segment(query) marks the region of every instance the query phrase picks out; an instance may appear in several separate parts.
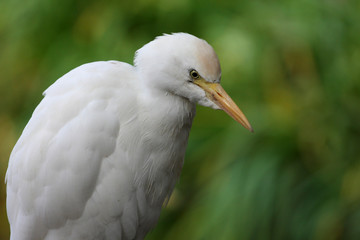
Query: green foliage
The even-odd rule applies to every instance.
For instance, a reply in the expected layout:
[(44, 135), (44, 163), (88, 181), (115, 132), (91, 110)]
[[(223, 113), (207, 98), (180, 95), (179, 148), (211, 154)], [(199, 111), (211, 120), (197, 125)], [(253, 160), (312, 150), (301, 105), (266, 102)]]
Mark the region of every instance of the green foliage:
[[(300, 239), (360, 239), (360, 64), (360, 4), (356, 1), (321, 0), (257, 1), (144, 1), (51, 1), (39, 0), (27, 1), (5, 0), (0, 2), (0, 107), (0, 171), (4, 177), (10, 152), (35, 107), (41, 99), (41, 94), (51, 83), (71, 69), (86, 62), (115, 59), (132, 63), (134, 51), (158, 35), (173, 32), (188, 32), (205, 39), (215, 48), (221, 61), (223, 72), (223, 86), (244, 111), (255, 130), (255, 134), (249, 133), (223, 113), (199, 107), (191, 134), (182, 177), (168, 205), (162, 214), (157, 227), (146, 239)], [(0, 239), (7, 239), (9, 233), (5, 210), (5, 186), (0, 184)]]

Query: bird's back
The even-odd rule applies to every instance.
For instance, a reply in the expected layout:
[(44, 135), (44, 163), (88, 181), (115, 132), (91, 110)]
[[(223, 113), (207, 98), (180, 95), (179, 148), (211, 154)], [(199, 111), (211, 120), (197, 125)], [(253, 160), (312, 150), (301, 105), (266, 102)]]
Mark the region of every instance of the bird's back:
[[(66, 74), (46, 90), (44, 98), (36, 109), (11, 154), (6, 178), (7, 184), (7, 208), (11, 229), (11, 240), (32, 239), (142, 239), (157, 221), (162, 203), (171, 192), (180, 171), (189, 130), (189, 126), (185, 126), (187, 131), (179, 135), (176, 130), (172, 133), (162, 133), (169, 138), (179, 138), (183, 141), (177, 145), (170, 142), (166, 144), (149, 142), (152, 132), (144, 131), (143, 125), (151, 124), (146, 121), (150, 116), (146, 115), (147, 109), (141, 109), (138, 103), (142, 101), (137, 93), (139, 80), (133, 66), (123, 63), (112, 61), (86, 64)], [(162, 168), (156, 168), (156, 161), (168, 161), (170, 153), (172, 160)], [(169, 147), (167, 155), (159, 150), (164, 147)], [(154, 184), (160, 185), (159, 189), (154, 189)], [(192, 108), (186, 111), (192, 112)]]

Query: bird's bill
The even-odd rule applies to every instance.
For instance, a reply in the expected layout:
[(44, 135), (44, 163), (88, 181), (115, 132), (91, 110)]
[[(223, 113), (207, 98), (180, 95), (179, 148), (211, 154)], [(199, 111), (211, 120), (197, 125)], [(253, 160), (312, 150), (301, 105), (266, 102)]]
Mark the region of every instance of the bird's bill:
[(222, 87), (220, 84), (216, 83), (210, 83), (206, 81), (203, 79), (198, 79), (200, 80), (196, 80), (193, 82), (203, 89), (206, 93), (208, 98), (212, 101), (229, 115), (247, 129), (253, 133), (253, 129), (248, 121), (246, 117), (243, 113), (231, 98)]

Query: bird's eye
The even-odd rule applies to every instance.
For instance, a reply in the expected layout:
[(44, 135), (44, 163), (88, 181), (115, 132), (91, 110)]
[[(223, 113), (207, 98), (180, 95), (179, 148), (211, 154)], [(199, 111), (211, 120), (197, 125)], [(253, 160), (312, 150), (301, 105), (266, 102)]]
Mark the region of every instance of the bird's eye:
[(199, 79), (200, 77), (199, 73), (195, 70), (191, 70), (190, 72), (190, 76), (194, 79)]

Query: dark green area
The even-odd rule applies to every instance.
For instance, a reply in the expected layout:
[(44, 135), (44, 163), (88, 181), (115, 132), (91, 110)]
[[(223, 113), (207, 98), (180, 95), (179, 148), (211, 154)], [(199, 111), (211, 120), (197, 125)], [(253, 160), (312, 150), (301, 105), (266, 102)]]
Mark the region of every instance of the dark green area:
[[(158, 226), (146, 239), (232, 240), (239, 239), (300, 239), (360, 239), (360, 5), (358, 1), (344, 0), (234, 1), (127, 1), (91, 1), (5, 0), (0, 2), (0, 170), (4, 178), (10, 152), (35, 107), (42, 98), (41, 93), (58, 78), (73, 68), (87, 62), (113, 59), (131, 63), (135, 50), (162, 33), (187, 32), (207, 40), (215, 49), (221, 61), (223, 86), (244, 111), (255, 130), (254, 135), (248, 132), (222, 112), (199, 107), (190, 137), (185, 164), (181, 179), (167, 207), (162, 213)], [(7, 239), (9, 233), (5, 210), (5, 186), (0, 184), (0, 239)]]

